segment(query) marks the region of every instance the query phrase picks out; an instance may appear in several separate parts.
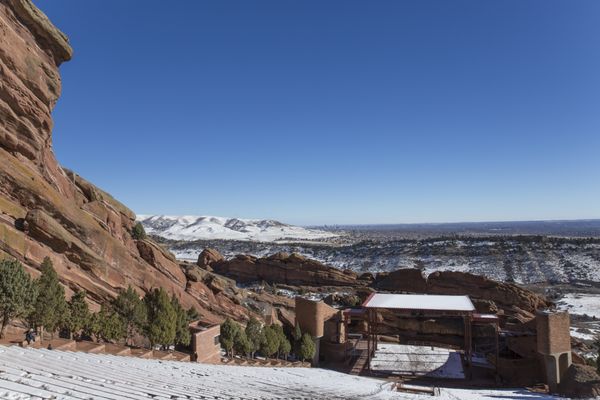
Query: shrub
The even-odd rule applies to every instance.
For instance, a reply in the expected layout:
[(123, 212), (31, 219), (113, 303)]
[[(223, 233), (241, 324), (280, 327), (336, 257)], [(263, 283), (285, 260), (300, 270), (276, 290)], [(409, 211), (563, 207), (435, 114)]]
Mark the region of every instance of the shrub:
[(142, 240), (146, 238), (147, 236), (144, 228), (141, 222), (137, 222), (134, 226), (132, 230), (132, 237), (136, 240)]

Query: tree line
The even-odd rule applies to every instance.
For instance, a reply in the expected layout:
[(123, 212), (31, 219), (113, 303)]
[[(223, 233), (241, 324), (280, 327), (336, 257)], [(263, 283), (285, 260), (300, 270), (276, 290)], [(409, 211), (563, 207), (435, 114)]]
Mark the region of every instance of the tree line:
[(189, 346), (191, 339), (188, 324), (199, 316), (194, 308), (184, 309), (175, 296), (171, 296), (162, 288), (156, 288), (149, 291), (141, 298), (131, 286), (121, 291), (115, 299), (102, 305), (98, 312), (91, 312), (86, 301), (86, 291), (77, 291), (67, 302), (64, 289), (49, 257), (45, 257), (41, 265), (41, 276), (33, 280), (17, 260), (0, 260), (0, 338), (4, 337), (6, 328), (12, 320), (21, 320), (29, 327), (40, 333), (42, 340), (44, 331), (54, 336), (57, 330), (75, 339), (87, 338), (97, 341), (112, 342), (122, 340), (127, 344), (133, 344), (133, 338), (137, 335), (145, 337), (153, 348), (158, 345), (164, 348), (172, 346)]
[(236, 354), (244, 356), (248, 358), (254, 358), (258, 352), (263, 356), (269, 358), (275, 357), (287, 359), (291, 352), (303, 361), (313, 359), (316, 350), (314, 342), (310, 334), (301, 332), (299, 325), (296, 325), (292, 332), (286, 334), (282, 326), (276, 324), (264, 325), (252, 316), (244, 328), (242, 326), (228, 318), (220, 325), (220, 342), (227, 355), (232, 357)]

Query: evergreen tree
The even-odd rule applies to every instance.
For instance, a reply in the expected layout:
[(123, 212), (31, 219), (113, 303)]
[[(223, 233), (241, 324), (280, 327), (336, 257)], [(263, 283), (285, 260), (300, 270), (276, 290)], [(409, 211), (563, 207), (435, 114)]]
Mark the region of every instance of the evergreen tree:
[(263, 336), (264, 338), (261, 344), (260, 350), (263, 356), (267, 357), (271, 357), (276, 354), (279, 349), (280, 342), (280, 338), (276, 329), (273, 328), (273, 325), (269, 326), (265, 326), (263, 329)]
[(41, 275), (35, 282), (38, 294), (35, 304), (34, 310), (31, 316), (31, 321), (35, 327), (42, 327), (42, 332), (40, 337), (43, 337), (43, 330), (45, 329), (53, 335), (55, 331), (59, 326), (64, 325), (65, 321), (68, 316), (68, 306), (65, 297), (65, 292), (59, 280), (50, 258), (45, 257), (41, 265)]
[(253, 347), (246, 334), (244, 330), (238, 328), (237, 334), (234, 340), (234, 350), (238, 353), (243, 354), (247, 358), (251, 352)]
[(287, 338), (285, 334), (282, 326), (277, 324), (272, 324), (270, 329), (273, 329), (277, 336), (277, 355), (280, 356), (281, 354), (282, 343), (287, 340)]
[(239, 329), (239, 325), (233, 321), (229, 317), (221, 324), (220, 331), (220, 342), (222, 346), (225, 350), (228, 356), (232, 356), (236, 337), (238, 336)]
[(86, 296), (86, 292), (82, 290), (75, 293), (68, 303), (68, 317), (65, 322), (65, 326), (71, 336), (79, 334), (90, 322), (90, 314), (88, 305), (85, 300)]
[(146, 238), (147, 236), (144, 228), (141, 222), (137, 222), (133, 228), (132, 231), (132, 237), (136, 240), (142, 240)]
[(98, 342), (101, 340), (107, 342), (112, 342), (124, 337), (126, 328), (120, 316), (115, 312), (111, 310), (106, 306), (102, 305), (101, 310), (90, 318), (91, 321), (88, 325), (88, 333), (94, 336)]
[(4, 338), (5, 328), (15, 318), (27, 317), (32, 311), (35, 303), (36, 289), (30, 277), (19, 262), (15, 260), (0, 260), (0, 338)]
[(189, 322), (195, 321), (199, 319), (200, 317), (199, 313), (198, 312), (194, 307), (190, 307), (187, 311), (187, 317)]
[(291, 351), (292, 346), (291, 345), (290, 341), (286, 338), (284, 338), (280, 343), (279, 351), (282, 356), (286, 359)]
[(251, 347), (250, 351), (251, 357), (254, 357), (256, 351), (260, 349), (261, 342), (263, 341), (262, 329), (262, 325), (256, 318), (252, 316), (248, 322), (245, 329), (245, 333)]
[(121, 318), (125, 327), (126, 344), (132, 344), (133, 337), (136, 331), (141, 331), (144, 327), (146, 320), (146, 309), (143, 302), (130, 284), (126, 290), (121, 290), (113, 302), (113, 309)]
[(312, 360), (314, 356), (316, 351), (314, 342), (310, 334), (304, 333), (301, 338), (300, 349), (299, 355), (302, 361), (308, 360)]
[(302, 336), (302, 334), (300, 326), (298, 322), (296, 322), (294, 329), (292, 332), (292, 338), (293, 340), (292, 345), (295, 354), (299, 354), (300, 350), (300, 344)]
[(172, 295), (171, 302), (176, 315), (175, 342), (176, 345), (184, 346), (188, 346), (191, 341), (191, 335), (190, 331), (189, 326), (190, 321), (188, 312), (181, 306), (174, 294)]
[(293, 333), (293, 339), (295, 342), (299, 342), (301, 340), (302, 336), (300, 325), (296, 322)]
[(162, 288), (150, 290), (144, 297), (144, 303), (146, 307), (147, 315), (147, 321), (145, 331), (148, 338), (153, 348), (157, 344), (167, 347), (175, 342), (177, 316), (172, 304), (166, 291)]

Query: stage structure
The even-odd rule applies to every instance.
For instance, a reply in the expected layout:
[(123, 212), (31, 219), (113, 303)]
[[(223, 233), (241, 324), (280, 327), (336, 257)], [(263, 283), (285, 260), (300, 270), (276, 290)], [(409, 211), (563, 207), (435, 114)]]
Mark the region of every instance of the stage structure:
[(462, 319), (464, 326), (464, 341), (462, 346), (467, 366), (472, 366), (473, 345), (472, 330), (474, 324), (493, 324), (496, 332), (496, 358), (498, 353), (498, 319), (496, 315), (477, 314), (473, 304), (468, 296), (456, 295), (399, 294), (373, 293), (367, 299), (362, 306), (366, 313), (367, 327), (367, 368), (371, 371), (371, 362), (377, 348), (379, 331), (380, 315), (384, 312), (391, 312), (398, 317), (413, 318), (457, 318)]

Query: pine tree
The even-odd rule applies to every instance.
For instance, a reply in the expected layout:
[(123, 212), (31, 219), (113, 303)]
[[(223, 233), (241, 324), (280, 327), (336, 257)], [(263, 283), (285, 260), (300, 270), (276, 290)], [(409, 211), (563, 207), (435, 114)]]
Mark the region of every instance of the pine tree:
[(242, 354), (246, 357), (248, 357), (252, 350), (252, 345), (247, 336), (244, 330), (238, 328), (237, 334), (234, 341), (234, 350), (238, 353)]
[(132, 235), (133, 239), (138, 240), (142, 240), (146, 238), (147, 236), (144, 228), (141, 222), (137, 222), (133, 228), (132, 231)]
[(200, 317), (199, 313), (198, 312), (194, 307), (190, 307), (187, 311), (187, 317), (189, 322), (195, 321), (199, 319)]
[(35, 302), (36, 292), (35, 287), (30, 277), (19, 262), (15, 260), (0, 260), (0, 338), (4, 338), (5, 328), (15, 318), (27, 317), (32, 311)]
[(282, 326), (277, 324), (272, 324), (270, 329), (273, 329), (277, 336), (277, 352), (278, 358), (281, 354), (282, 343), (287, 340), (287, 338), (285, 334)]
[(298, 342), (301, 340), (302, 336), (302, 334), (300, 326), (297, 322), (296, 324), (293, 333), (293, 340), (297, 342)]
[(45, 329), (53, 335), (56, 330), (59, 326), (63, 325), (68, 314), (68, 306), (65, 297), (65, 291), (59, 281), (58, 276), (49, 257), (45, 257), (41, 265), (41, 275), (35, 282), (38, 294), (33, 312), (31, 318), (34, 326), (43, 328), (40, 336), (43, 341), (43, 329)]
[(144, 303), (146, 307), (147, 315), (147, 321), (145, 331), (148, 338), (153, 348), (158, 344), (167, 347), (175, 342), (176, 328), (177, 316), (166, 291), (162, 288), (150, 290), (144, 297)]
[(256, 352), (260, 349), (261, 342), (263, 341), (262, 329), (262, 325), (256, 318), (252, 316), (248, 322), (245, 329), (245, 333), (251, 347), (250, 353), (253, 358)]
[(130, 284), (126, 290), (121, 290), (113, 302), (113, 309), (121, 318), (125, 327), (126, 344), (131, 344), (136, 331), (138, 332), (142, 330), (146, 322), (146, 309), (143, 302)]
[(302, 336), (300, 346), (300, 353), (299, 355), (302, 361), (308, 360), (312, 360), (314, 356), (316, 351), (314, 342), (310, 334), (304, 333)]
[(109, 309), (109, 307), (102, 305), (101, 310), (93, 315), (89, 324), (88, 333), (94, 336), (98, 342), (102, 340), (106, 342), (112, 342), (124, 337), (126, 328), (120, 316), (115, 312)]
[(222, 346), (225, 350), (228, 356), (233, 355), (233, 351), (235, 342), (235, 338), (238, 336), (239, 326), (238, 324), (234, 322), (228, 317), (221, 325), (220, 330), (220, 334), (219, 338)]
[(174, 293), (171, 299), (171, 302), (176, 315), (175, 344), (182, 346), (188, 346), (191, 341), (191, 336), (189, 328), (189, 324), (190, 322), (188, 313), (180, 304)]
[(279, 352), (283, 355), (284, 359), (287, 359), (288, 356), (291, 351), (292, 346), (291, 345), (290, 341), (286, 338), (285, 338), (280, 342)]
[(85, 300), (86, 296), (86, 292), (82, 290), (75, 293), (68, 303), (68, 318), (65, 322), (65, 326), (69, 332), (71, 336), (79, 334), (90, 322), (90, 317), (91, 317), (88, 305)]
[(295, 354), (299, 354), (300, 352), (300, 346), (301, 342), (302, 334), (300, 326), (298, 322), (296, 322), (294, 329), (292, 332), (292, 340), (293, 338), (292, 346)]
[(265, 326), (263, 329), (263, 333), (264, 339), (261, 345), (260, 350), (263, 356), (267, 357), (271, 357), (276, 354), (279, 349), (280, 342), (280, 338), (276, 329), (273, 329), (273, 325), (269, 326)]

